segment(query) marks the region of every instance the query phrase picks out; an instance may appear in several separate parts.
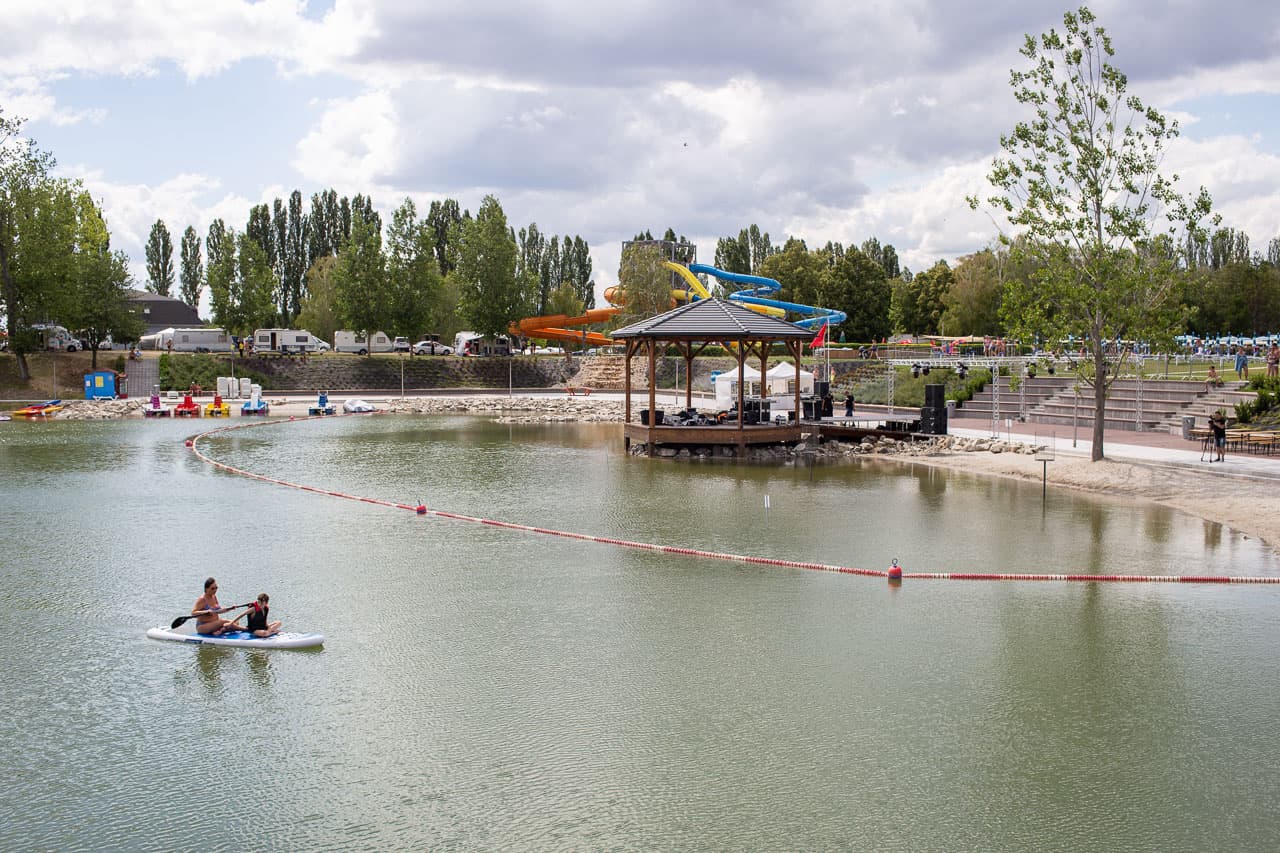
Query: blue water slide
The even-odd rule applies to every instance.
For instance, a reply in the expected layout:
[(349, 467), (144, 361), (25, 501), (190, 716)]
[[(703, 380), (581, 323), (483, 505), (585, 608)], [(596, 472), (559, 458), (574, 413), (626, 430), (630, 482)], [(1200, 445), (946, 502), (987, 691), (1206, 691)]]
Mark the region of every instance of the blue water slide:
[(807, 328), (815, 328), (826, 324), (837, 325), (848, 319), (846, 313), (838, 310), (798, 304), (769, 298), (780, 291), (781, 285), (778, 281), (767, 277), (727, 272), (705, 264), (691, 264), (688, 269), (694, 273), (705, 273), (723, 281), (751, 286), (747, 289), (732, 293), (728, 298), (738, 302), (776, 308), (802, 315), (802, 319), (793, 321), (797, 325)]

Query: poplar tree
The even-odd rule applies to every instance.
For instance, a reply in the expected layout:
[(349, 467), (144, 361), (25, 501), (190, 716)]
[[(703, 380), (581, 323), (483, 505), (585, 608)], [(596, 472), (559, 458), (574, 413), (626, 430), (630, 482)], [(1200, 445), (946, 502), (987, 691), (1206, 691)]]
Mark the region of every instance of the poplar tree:
[(525, 299), (517, 278), (517, 246), (510, 234), (505, 214), (496, 198), (490, 194), (483, 199), (481, 206), (473, 220), (464, 219), (461, 226), (456, 273), (458, 284), (461, 316), (475, 332), (484, 335), (504, 335), (510, 322), (525, 315), (531, 306)]
[(181, 265), (180, 276), (180, 289), (182, 301), (197, 309), (203, 285), (203, 266), (200, 239), (194, 227), (188, 226), (184, 231), (180, 246)]
[(162, 220), (158, 219), (153, 225), (145, 248), (146, 266), (148, 275), (147, 290), (163, 296), (170, 296), (175, 278), (173, 258), (174, 249), (169, 231)]

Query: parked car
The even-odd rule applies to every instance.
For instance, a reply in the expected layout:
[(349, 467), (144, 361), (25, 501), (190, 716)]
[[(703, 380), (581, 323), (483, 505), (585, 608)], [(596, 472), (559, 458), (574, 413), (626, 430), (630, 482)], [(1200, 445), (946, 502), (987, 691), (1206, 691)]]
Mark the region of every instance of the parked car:
[(394, 338), (393, 345), (393, 352), (411, 352), (411, 346), (407, 337), (399, 336)]
[(453, 350), (450, 346), (436, 341), (425, 340), (417, 342), (413, 347), (413, 353), (416, 355), (453, 355)]

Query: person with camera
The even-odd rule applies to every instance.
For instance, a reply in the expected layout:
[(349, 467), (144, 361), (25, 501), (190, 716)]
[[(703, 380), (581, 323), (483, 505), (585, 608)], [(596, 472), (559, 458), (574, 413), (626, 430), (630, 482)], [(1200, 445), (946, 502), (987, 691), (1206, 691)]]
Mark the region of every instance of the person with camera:
[(1216, 410), (1210, 418), (1209, 423), (1213, 445), (1209, 461), (1214, 462), (1213, 451), (1218, 455), (1216, 461), (1224, 461), (1226, 438), (1226, 420), (1225, 413), (1221, 410)]

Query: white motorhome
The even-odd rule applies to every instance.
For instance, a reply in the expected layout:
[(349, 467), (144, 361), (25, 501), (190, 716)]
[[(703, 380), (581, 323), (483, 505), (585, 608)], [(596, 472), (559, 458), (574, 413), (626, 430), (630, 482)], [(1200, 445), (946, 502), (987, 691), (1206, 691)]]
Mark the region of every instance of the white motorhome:
[(335, 332), (334, 351), (339, 352), (356, 353), (360, 355), (366, 355), (370, 353), (392, 352), (394, 347), (392, 339), (382, 332), (378, 330), (367, 336), (356, 332), (339, 330)]
[[(252, 337), (254, 353), (273, 352), (286, 354), (322, 351), (321, 341), (307, 330), (277, 329), (257, 329)], [(327, 350), (327, 343), (323, 348)]]
[(40, 333), (44, 349), (71, 352), (75, 352), (81, 348), (80, 341), (71, 336), (70, 332), (64, 327), (52, 324), (33, 324), (31, 328)]
[(464, 331), (459, 333), (455, 336), (454, 349), (454, 355), (479, 356), (511, 356), (511, 344), (509, 338), (502, 336), (494, 338), (486, 337), (474, 332)]
[(142, 349), (170, 350), (177, 352), (231, 352), (235, 347), (230, 335), (223, 328), (169, 328), (141, 338), (139, 345)]

